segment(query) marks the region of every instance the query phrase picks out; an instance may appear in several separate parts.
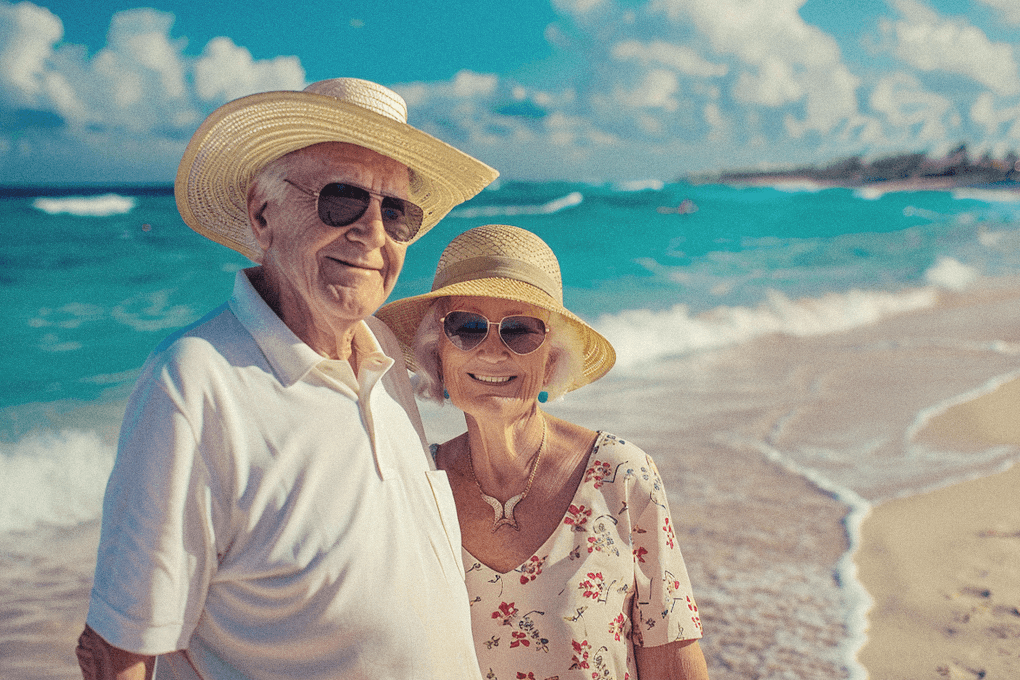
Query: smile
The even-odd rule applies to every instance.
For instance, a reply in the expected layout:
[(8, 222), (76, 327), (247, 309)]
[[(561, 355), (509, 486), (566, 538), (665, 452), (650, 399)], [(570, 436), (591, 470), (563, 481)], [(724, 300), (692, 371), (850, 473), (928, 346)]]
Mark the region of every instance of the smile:
[(345, 261), (335, 257), (327, 256), (327, 259), (346, 267), (374, 271), (378, 271), (379, 267), (370, 266), (366, 264), (361, 264), (354, 262)]
[(503, 384), (509, 382), (515, 378), (515, 376), (483, 376), (469, 373), (470, 377), (481, 382), (493, 384)]

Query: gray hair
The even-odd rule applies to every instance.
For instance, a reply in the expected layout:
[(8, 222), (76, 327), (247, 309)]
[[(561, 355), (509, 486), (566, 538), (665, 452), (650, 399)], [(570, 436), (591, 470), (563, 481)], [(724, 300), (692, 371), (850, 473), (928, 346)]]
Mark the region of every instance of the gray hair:
[(295, 162), (294, 151), (269, 162), (258, 169), (251, 178), (249, 185), (249, 195), (257, 195), (262, 201), (271, 202), (278, 202), (284, 199), (286, 188), (284, 180), (288, 177)]
[[(424, 315), (415, 335), (413, 348), (416, 366), (416, 392), (429, 401), (443, 403), (445, 390), (442, 378), (438, 349), (443, 334), (440, 321), (445, 311), (445, 298), (438, 298)], [(581, 334), (569, 323), (564, 321), (558, 314), (552, 313), (548, 322), (549, 328), (547, 339), (551, 346), (550, 355), (553, 366), (551, 378), (543, 388), (548, 392), (550, 400), (559, 399), (574, 383), (574, 377), (583, 371), (583, 340)]]

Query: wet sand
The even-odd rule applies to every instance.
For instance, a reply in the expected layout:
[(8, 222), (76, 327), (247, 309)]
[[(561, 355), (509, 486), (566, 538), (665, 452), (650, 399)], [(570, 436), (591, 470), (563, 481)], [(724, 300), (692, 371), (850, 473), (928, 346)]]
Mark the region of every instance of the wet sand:
[(0, 678), (7, 680), (68, 680), (81, 678), (74, 652), (77, 639), (83, 628), (92, 581), (99, 534), (99, 521), (93, 521), (71, 528), (39, 528), (29, 532), (5, 535), (0, 540), (0, 634)]
[[(1020, 667), (1020, 465), (1008, 471), (902, 499), (893, 500), (875, 507), (862, 526), (862, 543), (855, 557), (861, 580), (875, 602), (868, 616), (868, 641), (857, 656), (874, 680), (940, 678), (973, 680), (1017, 677)], [(919, 435), (920, 439), (957, 448), (1020, 445), (1020, 380), (1014, 380), (976, 399), (957, 405), (933, 419)]]

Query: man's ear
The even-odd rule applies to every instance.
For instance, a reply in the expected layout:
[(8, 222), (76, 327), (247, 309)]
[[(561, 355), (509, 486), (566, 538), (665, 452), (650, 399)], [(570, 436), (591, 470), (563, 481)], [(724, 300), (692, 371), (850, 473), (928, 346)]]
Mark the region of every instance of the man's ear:
[(249, 224), (255, 240), (260, 247), (263, 253), (268, 249), (272, 241), (272, 231), (268, 223), (265, 213), (268, 206), (268, 202), (264, 200), (257, 188), (253, 188), (249, 192), (247, 204), (248, 210)]

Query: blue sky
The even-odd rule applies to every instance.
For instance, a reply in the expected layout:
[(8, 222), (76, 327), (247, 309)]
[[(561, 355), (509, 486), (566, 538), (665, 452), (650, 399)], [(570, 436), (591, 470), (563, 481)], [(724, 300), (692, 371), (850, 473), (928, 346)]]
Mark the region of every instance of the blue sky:
[(510, 179), (606, 181), (670, 180), (687, 173), (823, 162), (852, 154), (878, 156), (907, 151), (943, 152), (964, 141), (974, 153), (1020, 151), (1020, 0), (515, 0), (373, 0), (369, 2), (154, 2), (144, 6), (128, 0), (0, 2), (0, 183), (170, 182), (190, 134), (210, 111), (233, 98), (269, 89), (300, 89), (311, 81), (338, 76), (364, 77), (393, 87), (407, 99), (411, 123), (490, 163)]

